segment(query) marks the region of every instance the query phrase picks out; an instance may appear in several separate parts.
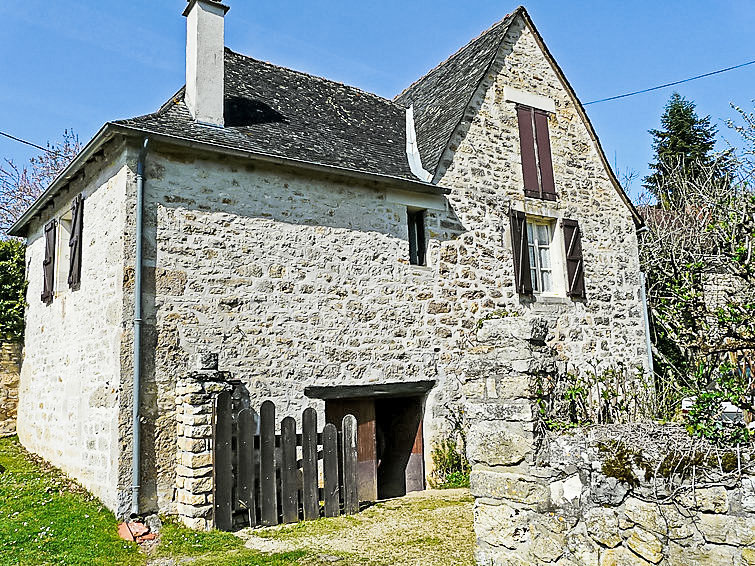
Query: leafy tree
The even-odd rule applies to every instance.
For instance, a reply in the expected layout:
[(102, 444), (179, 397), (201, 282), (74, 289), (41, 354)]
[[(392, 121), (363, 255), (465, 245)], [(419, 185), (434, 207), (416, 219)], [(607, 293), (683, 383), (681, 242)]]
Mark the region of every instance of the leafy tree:
[(62, 142), (47, 143), (47, 150), (32, 158), (26, 166), (19, 166), (11, 160), (5, 160), (4, 164), (0, 164), (0, 238), (4, 235), (11, 226), (79, 152), (82, 146), (73, 130), (66, 130), (63, 134)]
[(654, 129), (649, 132), (653, 137), (654, 161), (648, 165), (653, 172), (644, 178), (644, 186), (656, 199), (663, 208), (678, 208), (680, 203), (676, 191), (679, 187), (665, 179), (672, 173), (678, 174), (680, 167), (687, 178), (695, 178), (704, 173), (709, 173), (712, 165), (717, 164), (715, 179), (726, 179), (730, 162), (724, 157), (715, 155), (713, 151), (717, 128), (710, 123), (710, 115), (700, 118), (695, 111), (695, 104), (675, 92), (670, 98), (661, 117), (661, 130)]
[(6, 159), (0, 167), (0, 340), (12, 340), (19, 341), (23, 340), (26, 283), (25, 278), (25, 246), (21, 242), (4, 239), (8, 229), (82, 149), (78, 137), (73, 131), (65, 130), (61, 143), (47, 144), (47, 150), (30, 159), (26, 166), (18, 166), (11, 160)]
[[(730, 157), (727, 166), (727, 178), (723, 179), (717, 161), (678, 162), (658, 178), (655, 194), (673, 195), (673, 209), (642, 206), (648, 230), (641, 237), (640, 254), (648, 285), (648, 300), (652, 324), (656, 380), (661, 416), (671, 417), (684, 397), (694, 397), (696, 401), (687, 415), (688, 428), (695, 434), (724, 442), (739, 442), (748, 438), (748, 433), (743, 424), (726, 424), (718, 418), (724, 401), (753, 412), (752, 390), (755, 373), (755, 191), (752, 184), (752, 168), (749, 160)], [(754, 123), (742, 127), (741, 134), (755, 134)]]
[(23, 338), (26, 283), (25, 278), (25, 247), (21, 242), (13, 240), (0, 240), (0, 340), (21, 341)]

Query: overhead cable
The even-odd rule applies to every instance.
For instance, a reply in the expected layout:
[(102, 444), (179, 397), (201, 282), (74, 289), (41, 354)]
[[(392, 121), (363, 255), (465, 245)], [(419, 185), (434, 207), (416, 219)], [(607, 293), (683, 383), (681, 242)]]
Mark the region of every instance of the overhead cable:
[(684, 83), (733, 70), (753, 64), (755, 64), (755, 59), (741, 64), (725, 68), (684, 79), (632, 92), (592, 101), (583, 103), (583, 106), (605, 102), (628, 97), (649, 92)]

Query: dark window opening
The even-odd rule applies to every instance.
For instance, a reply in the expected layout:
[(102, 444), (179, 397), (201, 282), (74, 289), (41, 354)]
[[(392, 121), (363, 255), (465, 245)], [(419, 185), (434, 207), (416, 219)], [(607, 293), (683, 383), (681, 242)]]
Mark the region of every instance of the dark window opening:
[(556, 200), (555, 184), (553, 171), (551, 150), (548, 127), (548, 116), (546, 112), (518, 104), (517, 111), (520, 139), (521, 160), (525, 194), (527, 196), (547, 200)]
[(414, 265), (426, 266), (426, 247), (425, 224), (425, 210), (415, 210), (407, 209), (409, 243), (410, 263)]

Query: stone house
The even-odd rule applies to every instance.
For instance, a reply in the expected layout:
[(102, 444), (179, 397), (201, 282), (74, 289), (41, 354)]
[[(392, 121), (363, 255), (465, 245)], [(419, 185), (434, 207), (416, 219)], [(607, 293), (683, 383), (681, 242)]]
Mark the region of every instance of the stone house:
[[(189, 431), (176, 422), (186, 398), (177, 396), (177, 383), (205, 353), (218, 354), (220, 368), (238, 380), (253, 405), (272, 398), (280, 414), (296, 416), (311, 405), (322, 417), (352, 411), (371, 427), (373, 455), (399, 441), (384, 432), (400, 428), (416, 442), (404, 461), (409, 489), (422, 486), (433, 469), (432, 447), (449, 434), (460, 415), (471, 421), (521, 415), (521, 443), (532, 430), (531, 401), (518, 392), (526, 375), (555, 375), (588, 363), (647, 367), (636, 230), (642, 223), (608, 164), (587, 115), (524, 8), (519, 7), (390, 101), (355, 88), (246, 57), (224, 47), (225, 6), (210, 0), (191, 0), (184, 13), (188, 20), (186, 84), (153, 114), (107, 123), (10, 231), (27, 239), (28, 303), (25, 352), (19, 385), (18, 434), (23, 444), (79, 480), (121, 516), (133, 511), (189, 514), (179, 489), (187, 468), (180, 454)], [(487, 346), (474, 340), (483, 321), (502, 318), (548, 347), (536, 360), (504, 347), (495, 372), (474, 365)], [(372, 462), (376, 495), (394, 493)], [(520, 337), (514, 331), (499, 340), (514, 344)]]

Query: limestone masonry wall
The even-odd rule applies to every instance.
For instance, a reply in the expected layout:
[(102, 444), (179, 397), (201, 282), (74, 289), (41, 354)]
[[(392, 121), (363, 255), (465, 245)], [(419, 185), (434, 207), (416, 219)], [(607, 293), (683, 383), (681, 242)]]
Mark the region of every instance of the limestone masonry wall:
[[(146, 426), (155, 433), (154, 467), (147, 470), (144, 495), (162, 510), (171, 509), (175, 477), (176, 431), (175, 379), (188, 371), (192, 354), (217, 351), (221, 367), (242, 382), (254, 407), (271, 398), (283, 416), (299, 417), (306, 405), (317, 408), (323, 421), (323, 403), (304, 396), (305, 386), (437, 379), (439, 388), (426, 405), (426, 424), (432, 435), (434, 412), (445, 408), (450, 389), (459, 387), (437, 372), (438, 353), (453, 333), (460, 330), (448, 298), (438, 299), (438, 267), (441, 243), (455, 237), (461, 229), (443, 198), (411, 194), (258, 167), (231, 160), (219, 163), (192, 158), (192, 165), (152, 155), (148, 169), (147, 202), (147, 257), (145, 350), (155, 355), (147, 361), (143, 397)], [(406, 206), (425, 207), (429, 238), (429, 267), (409, 265)]]
[(14, 342), (0, 342), (0, 437), (15, 434), (16, 430), (16, 419), (18, 400), (18, 386), (23, 346)]
[(718, 450), (700, 441), (694, 443), (679, 426), (631, 425), (596, 428), (571, 434), (546, 435), (530, 470), (515, 469), (477, 470), (472, 477), (472, 490), (476, 497), (475, 526), (478, 539), (477, 561), (482, 565), (520, 565), (598, 566), (631, 565), (636, 566), (755, 565), (755, 483), (752, 454), (733, 450)]
[[(79, 481), (113, 510), (117, 505), (117, 472), (122, 441), (117, 428), (121, 380), (120, 341), (123, 333), (122, 306), (124, 267), (123, 245), (125, 218), (124, 203), (127, 173), (122, 160), (122, 148), (109, 146), (53, 205), (29, 227), (26, 255), (28, 284), (24, 357), (19, 386), (18, 433), (21, 443)], [(68, 266), (61, 252), (68, 249), (68, 238), (63, 234), (57, 243), (55, 296), (51, 305), (41, 302), (44, 245), (43, 228), (45, 223), (70, 211), (71, 201), (79, 192), (84, 194), (84, 216), (81, 287), (73, 292), (67, 286)]]

